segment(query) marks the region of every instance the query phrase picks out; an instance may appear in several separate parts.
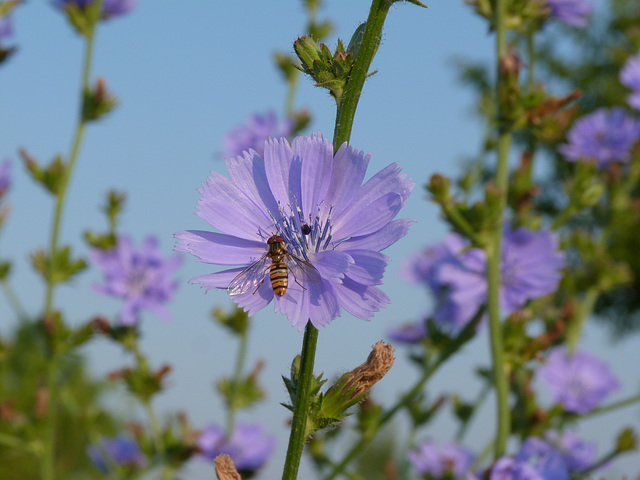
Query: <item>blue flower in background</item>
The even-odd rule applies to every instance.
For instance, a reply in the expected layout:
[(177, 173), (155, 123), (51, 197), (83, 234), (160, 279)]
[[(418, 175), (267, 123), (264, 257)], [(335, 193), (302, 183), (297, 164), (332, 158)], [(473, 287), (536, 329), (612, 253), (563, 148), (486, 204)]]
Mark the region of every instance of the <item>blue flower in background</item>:
[(627, 99), (630, 106), (640, 111), (640, 52), (627, 60), (620, 73), (620, 82), (625, 86), (632, 90), (632, 92)]
[(409, 452), (407, 456), (410, 462), (418, 473), (433, 480), (443, 479), (452, 480), (460, 478), (467, 473), (474, 459), (474, 454), (459, 445), (453, 444), (448, 444), (440, 450), (433, 442), (425, 441), (420, 444), (416, 449)]
[[(270, 139), (265, 144), (264, 159), (256, 153), (245, 152), (242, 156), (225, 159), (230, 179), (214, 172), (200, 190), (197, 214), (222, 233), (203, 231), (185, 231), (176, 233), (176, 250), (189, 252), (208, 264), (243, 266), (194, 278), (190, 282), (228, 291), (233, 301), (252, 315), (274, 301), (276, 309), (302, 331), (309, 320), (318, 328), (328, 324), (345, 310), (359, 318), (367, 320), (390, 301), (379, 288), (389, 258), (380, 252), (407, 234), (412, 219), (394, 220), (414, 187), (414, 183), (403, 174), (397, 164), (391, 164), (362, 184), (370, 157), (344, 143), (334, 157), (332, 144), (319, 134), (311, 137), (296, 137), (290, 146), (286, 139)], [(278, 261), (270, 256), (275, 243), (286, 250), (286, 269), (279, 264), (278, 280), (271, 283), (268, 269)], [(288, 287), (281, 291), (282, 274), (288, 277)]]
[(216, 425), (210, 425), (202, 431), (197, 441), (198, 446), (201, 452), (207, 459), (214, 460), (219, 454), (226, 454), (230, 456), (237, 470), (244, 472), (254, 472), (266, 463), (276, 444), (275, 437), (265, 435), (261, 426), (252, 424), (238, 424), (232, 436), (228, 439), (224, 429)]
[(422, 320), (414, 323), (410, 323), (394, 328), (388, 330), (387, 334), (392, 341), (400, 343), (413, 344), (421, 342), (427, 335), (426, 321)]
[(265, 141), (271, 138), (275, 138), (284, 137), (289, 138), (293, 132), (294, 122), (290, 118), (278, 123), (275, 112), (270, 111), (263, 115), (255, 114), (248, 118), (246, 124), (237, 126), (226, 135), (224, 139), (225, 151), (223, 157), (228, 158), (235, 157), (249, 151), (254, 150), (259, 156), (263, 157), (264, 153)]
[(173, 278), (173, 274), (181, 264), (182, 258), (175, 256), (165, 259), (158, 247), (157, 238), (151, 236), (146, 239), (140, 250), (135, 250), (131, 238), (124, 235), (118, 238), (117, 245), (111, 249), (107, 250), (94, 249), (91, 254), (91, 258), (95, 265), (103, 271), (106, 283), (94, 286), (99, 293), (124, 299), (124, 305), (120, 313), (120, 322), (124, 325), (130, 326), (136, 324), (141, 310), (147, 309), (164, 319), (169, 319), (169, 314), (165, 305), (172, 297), (177, 287), (177, 281)]
[(585, 0), (547, 0), (547, 4), (551, 11), (551, 16), (566, 24), (576, 27), (583, 27), (587, 26), (592, 9), (592, 5)]
[(4, 196), (9, 189), (11, 185), (11, 160), (5, 160), (0, 166), (0, 200)]
[[(102, 19), (108, 19), (126, 14), (135, 8), (138, 0), (102, 0)], [(57, 8), (63, 9), (68, 5), (73, 5), (82, 10), (86, 9), (91, 4), (97, 0), (53, 0), (52, 3)]]
[(618, 107), (610, 110), (603, 108), (579, 119), (572, 127), (567, 136), (568, 143), (559, 146), (557, 150), (571, 161), (595, 161), (599, 169), (605, 169), (612, 161), (627, 162), (630, 157), (631, 148), (640, 138), (640, 122), (628, 116), (623, 108)]
[[(486, 271), (487, 261), (485, 252), (477, 248), (468, 249), (468, 243), (462, 236), (452, 233), (447, 236), (444, 242), (421, 253), (412, 259), (413, 267), (404, 266), (405, 277), (426, 283), (434, 293), (437, 303), (433, 316), (434, 322), (445, 329), (455, 333), (465, 326), (487, 300), (487, 288)], [(507, 226), (504, 230), (501, 268), (501, 283), (499, 293), (500, 306), (503, 313), (508, 314), (524, 306), (528, 300), (535, 299), (554, 292), (557, 288), (562, 275), (561, 270), (564, 266), (564, 253), (560, 251), (557, 236), (552, 232), (546, 230), (534, 231), (523, 228), (512, 230)]]
[(547, 431), (544, 439), (561, 452), (568, 468), (571, 471), (580, 472), (586, 470), (592, 466), (596, 459), (596, 445), (584, 440), (572, 431), (566, 431), (561, 434), (555, 431)]
[(554, 401), (562, 405), (566, 411), (581, 414), (587, 413), (595, 408), (610, 394), (620, 388), (619, 382), (607, 365), (595, 357), (584, 352), (576, 352), (572, 355), (568, 355), (563, 349), (557, 348), (551, 352), (545, 364), (538, 370), (537, 375), (547, 384)]
[(87, 446), (87, 452), (92, 462), (97, 469), (104, 473), (109, 473), (113, 466), (124, 466), (143, 467), (147, 462), (146, 457), (142, 454), (136, 441), (132, 438), (124, 435), (121, 435), (111, 439), (103, 439), (98, 443)]

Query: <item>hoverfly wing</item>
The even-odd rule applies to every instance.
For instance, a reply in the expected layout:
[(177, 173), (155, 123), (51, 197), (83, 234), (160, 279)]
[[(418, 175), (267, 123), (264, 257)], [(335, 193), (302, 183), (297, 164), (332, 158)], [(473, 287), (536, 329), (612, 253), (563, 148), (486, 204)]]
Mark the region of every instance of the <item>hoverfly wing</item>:
[(287, 266), (294, 277), (296, 282), (304, 288), (304, 284), (319, 283), (322, 279), (321, 275), (319, 272), (313, 265), (305, 260), (287, 252), (285, 257)]
[(240, 295), (249, 292), (254, 293), (260, 286), (264, 282), (270, 266), (271, 260), (267, 254), (238, 274), (230, 283), (227, 289), (227, 293), (230, 295)]

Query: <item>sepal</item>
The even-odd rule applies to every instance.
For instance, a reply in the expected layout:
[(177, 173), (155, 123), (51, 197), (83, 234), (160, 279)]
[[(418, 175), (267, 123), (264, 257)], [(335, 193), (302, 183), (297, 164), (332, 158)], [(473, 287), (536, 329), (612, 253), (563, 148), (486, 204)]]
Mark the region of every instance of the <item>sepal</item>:
[(89, 87), (85, 88), (83, 95), (82, 115), (83, 121), (95, 121), (101, 118), (115, 108), (118, 102), (116, 98), (108, 92), (104, 79), (99, 78), (96, 82), (96, 85), (93, 89)]

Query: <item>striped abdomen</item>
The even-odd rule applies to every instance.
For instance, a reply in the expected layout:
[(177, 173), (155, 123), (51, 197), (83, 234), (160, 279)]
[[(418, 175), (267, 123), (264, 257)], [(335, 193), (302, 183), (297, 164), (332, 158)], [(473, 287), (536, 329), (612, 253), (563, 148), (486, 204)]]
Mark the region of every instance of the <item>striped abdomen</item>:
[(287, 268), (285, 262), (281, 260), (279, 261), (273, 260), (272, 264), (270, 267), (270, 278), (271, 284), (275, 294), (280, 297), (284, 296), (286, 292), (288, 284), (288, 273)]

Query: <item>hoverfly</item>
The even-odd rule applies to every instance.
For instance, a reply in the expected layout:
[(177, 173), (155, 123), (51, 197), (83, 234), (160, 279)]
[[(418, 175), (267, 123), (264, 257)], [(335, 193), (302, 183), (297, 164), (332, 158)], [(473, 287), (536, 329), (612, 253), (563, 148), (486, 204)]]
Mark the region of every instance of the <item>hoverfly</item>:
[(228, 295), (239, 295), (252, 290), (254, 294), (264, 282), (268, 271), (272, 288), (278, 297), (284, 296), (288, 287), (289, 271), (291, 273), (296, 283), (305, 289), (299, 280), (306, 284), (315, 283), (321, 281), (321, 275), (313, 265), (306, 261), (287, 251), (285, 241), (282, 236), (275, 234), (267, 240), (268, 250), (261, 258), (237, 275), (230, 283), (227, 289)]

